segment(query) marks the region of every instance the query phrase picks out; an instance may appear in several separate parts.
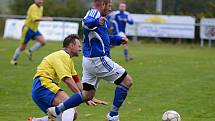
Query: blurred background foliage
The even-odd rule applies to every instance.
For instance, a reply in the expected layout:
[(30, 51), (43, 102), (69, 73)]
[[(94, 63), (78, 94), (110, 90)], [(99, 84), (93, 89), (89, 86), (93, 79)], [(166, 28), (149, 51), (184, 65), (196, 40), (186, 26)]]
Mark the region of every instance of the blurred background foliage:
[[(176, 15), (191, 16), (196, 17), (196, 22), (199, 23), (200, 19), (203, 17), (211, 18), (215, 18), (215, 0), (163, 0), (163, 9), (161, 14), (166, 15)], [(44, 0), (44, 16), (65, 17), (79, 18), (83, 18), (87, 10), (92, 4), (93, 0)], [(118, 8), (118, 3), (121, 2), (125, 2), (127, 5), (127, 9), (130, 13), (145, 14), (156, 14), (156, 0), (113, 0), (113, 10), (119, 9)], [(30, 4), (31, 4), (35, 1), (33, 0), (0, 0), (0, 14), (22, 15), (26, 15), (27, 10)], [(4, 23), (5, 21), (1, 19), (0, 22), (0, 28), (2, 28), (0, 32), (2, 35)]]
[[(163, 0), (163, 9), (162, 14), (167, 15), (187, 15), (196, 17), (198, 21), (201, 17), (215, 17), (215, 0)], [(90, 6), (91, 5), (93, 0), (43, 0), (45, 1), (44, 8), (45, 6), (44, 15), (49, 16), (71, 17), (83, 17), (85, 13), (85, 12)], [(1, 13), (4, 14), (8, 14), (25, 15), (28, 7), (32, 2), (33, 4), (33, 0), (1, 0), (0, 3)], [(128, 11), (132, 13), (145, 14), (154, 14), (156, 13), (155, 8), (156, 4), (156, 0), (125, 0), (122, 2), (126, 2), (128, 7)], [(113, 0), (114, 9), (117, 9), (118, 3), (122, 0)]]

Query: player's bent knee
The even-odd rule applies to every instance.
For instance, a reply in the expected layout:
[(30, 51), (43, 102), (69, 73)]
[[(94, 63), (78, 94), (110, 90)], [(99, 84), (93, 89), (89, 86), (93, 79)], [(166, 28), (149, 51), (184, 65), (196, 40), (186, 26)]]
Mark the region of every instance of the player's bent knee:
[(133, 80), (130, 75), (127, 74), (127, 75), (124, 79), (121, 84), (122, 84), (129, 88), (133, 85)]
[(130, 75), (126, 75), (128, 76), (124, 79), (126, 79), (127, 86), (130, 88), (133, 84), (133, 80)]
[(40, 41), (38, 42), (42, 45), (40, 46), (43, 46), (45, 45), (45, 41)]
[(95, 91), (93, 90), (89, 90), (91, 91), (82, 91), (82, 94), (84, 98), (84, 102), (87, 101), (92, 100), (95, 95)]
[(39, 36), (36, 38), (37, 42), (39, 42), (43, 47), (45, 44), (45, 40), (43, 36)]
[(95, 90), (95, 87), (92, 85), (87, 83), (83, 83), (83, 90), (87, 91), (94, 90)]
[(45, 46), (45, 42), (44, 42), (40, 44), (43, 46)]
[(118, 79), (113, 82), (117, 85), (121, 84), (126, 77), (128, 75), (126, 71), (122, 74), (122, 76), (118, 78)]
[(83, 89), (82, 94), (84, 98), (84, 101), (88, 101), (92, 99), (95, 95), (95, 87), (94, 86), (87, 83), (83, 83)]

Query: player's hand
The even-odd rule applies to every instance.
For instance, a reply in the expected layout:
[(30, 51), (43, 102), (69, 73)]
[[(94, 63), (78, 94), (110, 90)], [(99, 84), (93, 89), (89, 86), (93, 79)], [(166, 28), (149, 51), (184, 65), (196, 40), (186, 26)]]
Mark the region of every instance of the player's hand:
[(93, 98), (92, 101), (97, 104), (106, 105), (107, 105), (109, 104), (105, 101), (99, 99)]
[(128, 43), (128, 38), (126, 37), (122, 37), (122, 45), (124, 45)]
[(106, 18), (104, 17), (100, 17), (99, 20), (99, 25), (104, 25), (104, 24), (106, 20)]
[(93, 99), (86, 102), (87, 105), (93, 106), (97, 106), (99, 104), (103, 105), (107, 105), (108, 103), (105, 101), (94, 98)]
[(91, 100), (90, 100), (86, 102), (86, 104), (92, 106), (96, 106), (97, 104)]

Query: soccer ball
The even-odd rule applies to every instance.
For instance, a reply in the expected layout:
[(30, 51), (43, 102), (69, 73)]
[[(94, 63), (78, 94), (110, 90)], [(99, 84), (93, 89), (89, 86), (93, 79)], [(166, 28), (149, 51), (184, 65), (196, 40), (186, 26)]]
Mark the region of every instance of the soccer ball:
[(181, 117), (180, 116), (176, 111), (170, 110), (165, 112), (164, 112), (162, 117), (162, 121), (181, 121)]

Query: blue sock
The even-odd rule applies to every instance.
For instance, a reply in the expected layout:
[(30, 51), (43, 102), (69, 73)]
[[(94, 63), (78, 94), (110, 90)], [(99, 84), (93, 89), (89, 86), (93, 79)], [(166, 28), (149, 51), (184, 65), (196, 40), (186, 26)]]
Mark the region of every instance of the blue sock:
[(124, 49), (124, 55), (126, 60), (128, 60), (128, 49)]
[(118, 85), (115, 90), (115, 95), (113, 103), (112, 109), (110, 113), (110, 116), (114, 116), (118, 115), (118, 111), (121, 106), (126, 98), (128, 90), (128, 88), (122, 85)]
[(74, 94), (68, 99), (64, 102), (58, 105), (55, 109), (57, 115), (61, 114), (60, 113), (60, 112), (64, 112), (63, 111), (68, 109), (71, 108), (75, 107), (79, 105), (83, 102), (83, 97), (81, 93), (76, 93)]

